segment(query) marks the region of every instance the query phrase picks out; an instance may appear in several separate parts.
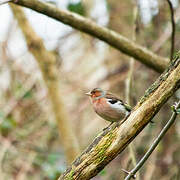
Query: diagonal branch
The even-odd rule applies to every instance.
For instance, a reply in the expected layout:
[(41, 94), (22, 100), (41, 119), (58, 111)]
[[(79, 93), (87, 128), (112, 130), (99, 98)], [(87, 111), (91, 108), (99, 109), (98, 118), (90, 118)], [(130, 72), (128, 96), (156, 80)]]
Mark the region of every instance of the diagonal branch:
[(156, 81), (145, 93), (145, 94), (133, 110), (131, 114), (128, 118), (122, 125), (118, 125), (99, 134), (88, 148), (72, 163), (71, 167), (67, 169), (65, 173), (60, 176), (59, 180), (72, 179), (84, 180), (92, 178), (96, 175), (112, 160), (121, 152), (125, 149), (130, 142), (137, 136), (150, 121), (155, 115), (166, 101), (171, 97), (180, 86), (180, 50), (175, 57), (171, 64), (166, 70)]
[(177, 112), (180, 107), (180, 100), (178, 103), (174, 105), (174, 111), (170, 119), (165, 126), (161, 131), (158, 136), (154, 141), (150, 148), (148, 150), (143, 157), (133, 169), (129, 172), (128, 171), (128, 175), (125, 179), (125, 180), (129, 180), (135, 176), (136, 172), (138, 172), (138, 171), (144, 164), (155, 149), (161, 140), (169, 129), (173, 124), (178, 114)]
[(83, 17), (74, 13), (72, 13), (68, 11), (59, 9), (52, 5), (47, 3), (45, 3), (39, 0), (18, 0), (16, 3), (15, 0), (14, 1), (14, 3), (31, 9), (48, 16), (53, 18), (61, 22), (81, 31), (93, 36), (105, 42), (124, 53), (128, 55), (133, 57), (142, 63), (158, 72), (163, 72), (163, 71), (168, 65), (169, 60), (167, 58), (161, 57), (141, 46), (121, 35), (107, 28), (99, 26), (94, 22), (89, 19)]

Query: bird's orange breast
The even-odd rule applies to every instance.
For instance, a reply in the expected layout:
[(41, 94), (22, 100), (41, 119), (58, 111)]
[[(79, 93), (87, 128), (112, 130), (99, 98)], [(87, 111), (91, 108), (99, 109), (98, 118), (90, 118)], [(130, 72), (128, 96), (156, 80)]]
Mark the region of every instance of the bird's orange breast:
[(124, 116), (125, 115), (122, 111), (122, 113), (118, 111), (116, 110), (118, 109), (115, 109), (111, 108), (109, 104), (108, 104), (106, 99), (105, 98), (101, 98), (97, 100), (94, 100), (93, 103), (93, 107), (96, 113), (106, 120), (113, 122), (111, 121), (117, 121), (121, 120)]

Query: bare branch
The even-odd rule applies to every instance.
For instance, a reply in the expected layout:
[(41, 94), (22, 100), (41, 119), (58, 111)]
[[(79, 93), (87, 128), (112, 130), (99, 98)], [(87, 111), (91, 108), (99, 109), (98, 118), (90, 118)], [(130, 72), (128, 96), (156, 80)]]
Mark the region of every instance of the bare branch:
[(29, 8), (38, 12), (44, 14), (72, 27), (86, 33), (95, 37), (105, 42), (124, 53), (135, 58), (142, 63), (158, 72), (163, 72), (163, 71), (168, 65), (169, 60), (165, 58), (159, 56), (150, 51), (143, 47), (137, 44), (123, 36), (115, 32), (104, 27), (102, 27), (98, 25), (94, 22), (77, 14), (69, 12), (69, 11), (59, 9), (52, 5), (38, 0), (19, 0), (16, 4)]
[(174, 111), (170, 119), (165, 126), (161, 131), (158, 136), (154, 141), (150, 148), (149, 149), (143, 157), (139, 162), (134, 169), (131, 170), (128, 174), (129, 174), (125, 179), (125, 180), (129, 180), (134, 177), (136, 173), (143, 165), (152, 153), (157, 146), (168, 130), (172, 125), (174, 122), (177, 116), (177, 110), (180, 106), (180, 100), (174, 107)]
[(173, 57), (174, 50), (175, 40), (175, 24), (174, 13), (173, 6), (170, 0), (167, 0), (167, 1), (169, 5), (171, 16), (171, 23), (172, 27), (171, 42), (171, 49), (170, 58), (172, 61)]

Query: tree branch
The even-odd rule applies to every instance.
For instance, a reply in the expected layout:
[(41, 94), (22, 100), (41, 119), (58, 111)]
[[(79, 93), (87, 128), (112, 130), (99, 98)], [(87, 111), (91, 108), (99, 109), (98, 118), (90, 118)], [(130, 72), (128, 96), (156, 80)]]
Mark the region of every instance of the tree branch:
[(133, 177), (134, 177), (136, 173), (143, 165), (152, 153), (157, 146), (168, 130), (172, 125), (174, 122), (177, 116), (177, 111), (180, 106), (180, 102), (179, 100), (178, 104), (174, 105), (174, 111), (170, 119), (162, 130), (149, 149), (143, 157), (135, 167), (135, 168), (132, 169), (128, 174), (129, 174), (125, 179), (125, 180), (129, 180)]
[(71, 179), (75, 179), (82, 180), (89, 179), (93, 177), (97, 174), (112, 160), (121, 152), (125, 149), (130, 142), (136, 137), (155, 115), (166, 101), (171, 97), (180, 86), (180, 50), (175, 57), (171, 64), (166, 70), (156, 81), (145, 93), (128, 118), (122, 125), (118, 125), (114, 126), (99, 134), (92, 143), (72, 164), (66, 171), (66, 172), (59, 177), (59, 180)]
[(166, 58), (161, 57), (157, 55), (143, 47), (137, 44), (123, 36), (115, 32), (104, 27), (102, 27), (98, 25), (94, 22), (77, 14), (69, 12), (69, 11), (59, 9), (52, 5), (38, 0), (18, 0), (16, 3), (14, 0), (14, 3), (31, 9), (48, 16), (53, 18), (61, 22), (81, 31), (93, 36), (105, 42), (124, 53), (135, 58), (142, 63), (158, 72), (163, 72), (163, 71), (168, 65), (169, 60)]

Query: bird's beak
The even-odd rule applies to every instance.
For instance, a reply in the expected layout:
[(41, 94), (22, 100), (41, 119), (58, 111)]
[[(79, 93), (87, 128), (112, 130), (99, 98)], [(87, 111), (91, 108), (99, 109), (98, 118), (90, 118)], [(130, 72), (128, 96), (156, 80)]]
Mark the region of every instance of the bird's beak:
[(84, 94), (88, 95), (86, 96), (91, 96), (91, 92), (88, 92)]

